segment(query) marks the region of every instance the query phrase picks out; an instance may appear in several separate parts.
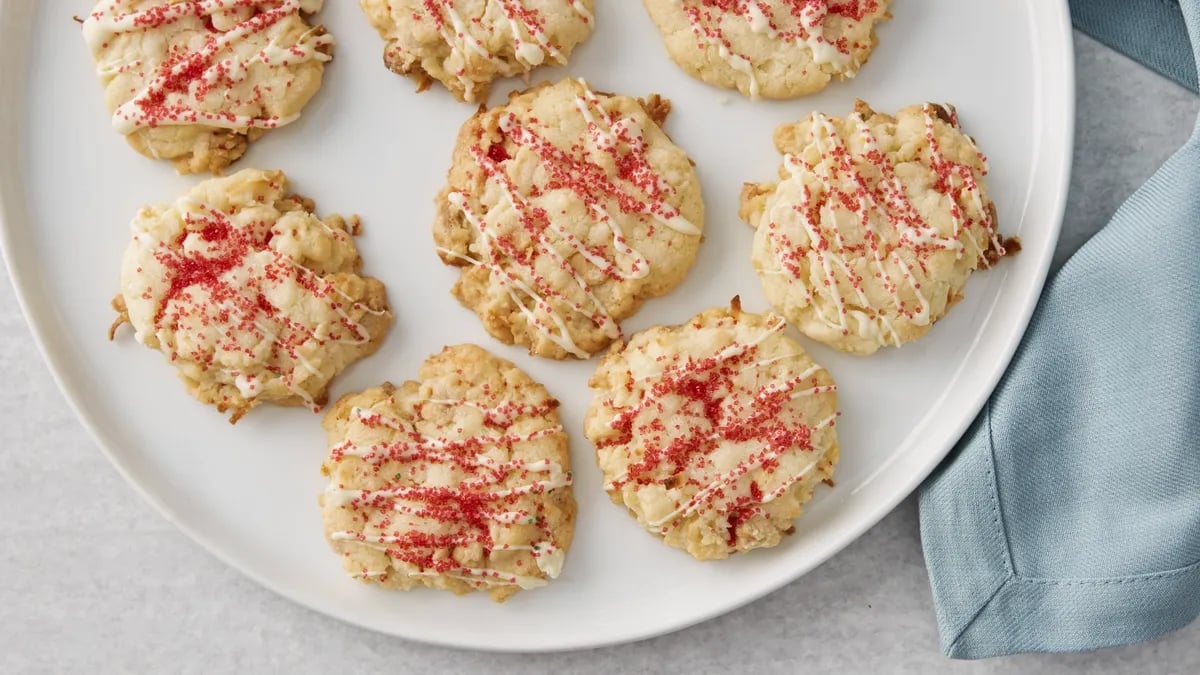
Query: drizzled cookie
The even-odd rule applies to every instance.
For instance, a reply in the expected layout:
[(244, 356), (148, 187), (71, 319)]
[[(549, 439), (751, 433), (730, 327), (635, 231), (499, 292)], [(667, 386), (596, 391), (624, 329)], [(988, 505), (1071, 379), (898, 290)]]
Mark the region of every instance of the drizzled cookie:
[(438, 197), (434, 236), (442, 262), (462, 269), (453, 295), (479, 315), (487, 331), (502, 342), (527, 346), (531, 353), (552, 358), (587, 358), (621, 336), (619, 321), (633, 314), (646, 299), (665, 294), (682, 281), (698, 252), (704, 215), (700, 185), (687, 155), (659, 128), (671, 106), (655, 95), (645, 100), (593, 92), (583, 81), (569, 79), (514, 95), (506, 105), (477, 113), (461, 129), (446, 187)]
[(789, 98), (813, 93), (824, 88), (833, 79), (853, 78), (869, 57), (876, 43), (875, 25), (890, 17), (887, 10), (890, 0), (644, 0), (647, 9), (662, 34), (670, 57), (689, 74), (713, 85), (737, 90), (752, 98)]
[(360, 0), (363, 11), (385, 42), (384, 63), (393, 72), (414, 78), (423, 91), (434, 80), (440, 81), (459, 100), (469, 102), (486, 101), (491, 82), (497, 78), (526, 74), (542, 65), (565, 65), (572, 50), (590, 35), (594, 27), (593, 0)]
[(205, 180), (172, 204), (142, 207), (132, 222), (132, 238), (121, 267), (121, 292), (112, 303), (120, 314), (109, 337), (124, 323), (132, 324), (138, 342), (162, 352), (193, 396), (231, 415), (233, 422), (258, 404), (307, 405), (315, 411), (323, 407), (329, 382), (349, 364), (376, 351), (392, 320), (382, 282), (359, 274), (361, 262), (353, 237), (359, 230), (358, 218), (316, 217), (313, 202), (287, 193), (287, 178), (279, 171), (244, 170), (228, 177)]
[(784, 157), (778, 181), (744, 186), (740, 216), (756, 230), (752, 260), (771, 305), (809, 337), (850, 353), (870, 354), (883, 347), (920, 339), (961, 297), (969, 274), (1017, 248), (1016, 240), (1003, 240), (997, 230), (996, 208), (985, 190), (986, 160), (970, 137), (962, 133), (954, 108), (930, 104), (907, 107), (893, 117), (876, 112), (860, 101), (852, 114), (840, 120), (817, 112), (797, 123), (781, 126), (775, 133), (775, 144)]
[(324, 420), (332, 450), (322, 468), (330, 483), (320, 499), (326, 536), (351, 576), (366, 582), (403, 590), (423, 586), (463, 593), (483, 589), (499, 602), (520, 590), (540, 587), (560, 574), (573, 532), (575, 511), (567, 439), (557, 413), (558, 402), (519, 368), (473, 345), (450, 346), (424, 363), (416, 381), (379, 387), (341, 398)]
[(586, 416), (585, 433), (595, 446), (608, 493), (614, 502), (625, 506), (645, 529), (701, 560), (726, 558), (729, 554), (778, 545), (819, 483), (830, 480), (838, 457), (836, 385), (829, 373), (813, 362), (797, 342), (783, 334), (785, 320), (772, 314), (759, 315), (742, 312), (736, 298), (731, 309), (709, 309), (682, 326), (652, 328), (633, 336), (626, 345), (614, 345), (589, 382), (596, 394)]
[(131, 146), (146, 157), (171, 160), (180, 173), (218, 172), (243, 155), (248, 144), (269, 130), (292, 123), (320, 86), (325, 62), (330, 60), (334, 41), (321, 26), (311, 27), (303, 15), (319, 11), (324, 0), (101, 0), (83, 22), (83, 35), (91, 51), (115, 129), (125, 135)]

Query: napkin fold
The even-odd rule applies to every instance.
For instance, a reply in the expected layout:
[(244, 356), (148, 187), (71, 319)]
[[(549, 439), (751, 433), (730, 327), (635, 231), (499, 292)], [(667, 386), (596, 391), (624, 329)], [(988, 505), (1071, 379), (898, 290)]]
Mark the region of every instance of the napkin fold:
[(1194, 91), (1198, 90), (1197, 65), (1193, 57), (1187, 27), (1183, 18), (1179, 0), (1070, 0), (1070, 7), (1074, 26), (1095, 39), (1127, 55), (1161, 74)]
[[(922, 487), (920, 494), (921, 533), (944, 652), (953, 658), (980, 658), (1015, 653), (1089, 650), (1151, 639), (1186, 625), (1200, 614), (1200, 129), (1198, 125), (1191, 138), (1048, 283), (1028, 330), (1005, 377), (953, 454)], [(1075, 20), (1163, 72), (1195, 87), (1200, 40), (1200, 0), (1071, 0)]]

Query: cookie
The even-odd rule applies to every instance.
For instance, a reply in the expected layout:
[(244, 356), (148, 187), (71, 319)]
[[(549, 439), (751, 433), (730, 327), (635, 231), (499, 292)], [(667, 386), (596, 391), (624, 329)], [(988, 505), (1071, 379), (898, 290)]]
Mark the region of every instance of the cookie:
[(645, 529), (700, 560), (721, 559), (733, 553), (778, 545), (820, 481), (830, 481), (838, 457), (836, 385), (829, 373), (814, 363), (797, 342), (783, 334), (786, 322), (776, 315), (743, 313), (736, 298), (731, 309), (711, 308), (681, 326), (651, 328), (632, 337), (626, 345), (613, 345), (589, 383), (596, 394), (586, 416), (585, 434), (594, 443), (608, 493), (615, 503), (625, 506)]
[(646, 299), (665, 294), (683, 280), (699, 249), (704, 213), (700, 184), (687, 156), (659, 127), (670, 110), (670, 103), (654, 95), (644, 100), (593, 92), (583, 81), (570, 79), (512, 95), (507, 104), (475, 114), (461, 129), (446, 186), (438, 197), (434, 236), (442, 262), (462, 269), (452, 294), (479, 315), (489, 333), (505, 343), (527, 346), (532, 354), (553, 358), (587, 358), (620, 337), (619, 321), (633, 314)]
[(287, 193), (288, 184), (283, 172), (246, 169), (228, 177), (204, 180), (172, 204), (142, 207), (132, 222), (132, 240), (125, 253), (121, 271), (121, 293), (112, 301), (119, 314), (109, 337), (124, 323), (132, 324), (138, 342), (162, 352), (193, 396), (232, 415), (232, 423), (258, 404), (306, 405), (317, 411), (324, 405), (329, 382), (349, 364), (374, 352), (393, 321), (382, 282), (360, 275), (361, 261), (353, 237), (359, 230), (358, 218), (316, 217), (312, 201)]
[(687, 74), (716, 86), (737, 90), (751, 98), (790, 98), (818, 92), (835, 79), (853, 78), (876, 45), (875, 26), (890, 17), (886, 0), (643, 0), (663, 36), (668, 54)]
[(422, 364), (417, 381), (378, 387), (341, 398), (323, 420), (332, 449), (322, 468), (330, 483), (320, 499), (326, 536), (351, 577), (402, 591), (421, 586), (463, 593), (484, 589), (498, 602), (521, 590), (540, 587), (560, 574), (573, 533), (575, 512), (567, 437), (559, 421), (557, 400), (518, 367), (472, 344), (448, 347)]
[(83, 34), (96, 66), (114, 126), (138, 152), (150, 158), (172, 160), (179, 173), (219, 172), (244, 154), (248, 145), (269, 130), (294, 122), (320, 86), (325, 62), (329, 61), (334, 41), (321, 26), (311, 27), (303, 15), (318, 12), (324, 0), (102, 0), (83, 23)]
[(860, 101), (852, 114), (841, 120), (816, 113), (798, 123), (781, 126), (775, 133), (775, 144), (784, 157), (779, 182), (745, 185), (739, 215), (756, 230), (752, 259), (770, 304), (809, 337), (846, 352), (867, 355), (886, 345), (899, 345), (922, 337), (962, 296), (967, 279), (979, 266), (986, 266), (1016, 246), (998, 236), (995, 207), (985, 188), (986, 160), (970, 137), (964, 134), (952, 107), (927, 104), (902, 109), (895, 117), (877, 113)]
[(360, 0), (362, 9), (385, 42), (384, 63), (394, 73), (412, 77), (424, 91), (434, 79), (442, 82), (458, 100), (468, 102), (486, 101), (491, 82), (497, 78), (523, 75), (542, 65), (565, 65), (573, 49), (588, 38), (594, 27), (593, 0)]

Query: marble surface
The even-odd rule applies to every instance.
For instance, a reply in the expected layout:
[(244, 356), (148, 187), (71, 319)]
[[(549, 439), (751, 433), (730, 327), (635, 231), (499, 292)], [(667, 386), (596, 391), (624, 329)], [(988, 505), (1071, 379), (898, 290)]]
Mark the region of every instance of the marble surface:
[[(0, 393), (0, 673), (83, 672), (274, 672), (309, 673), (398, 671), (408, 673), (487, 672), (698, 672), (977, 673), (1200, 673), (1200, 623), (1151, 644), (1073, 655), (1025, 655), (980, 662), (954, 662), (941, 657), (919, 540), (915, 501), (911, 499), (832, 561), (764, 600), (689, 630), (632, 645), (580, 653), (528, 656), (479, 654), (425, 646), (365, 632), (312, 613), (266, 591), (223, 565), (178, 532), (127, 487), (87, 436), (56, 389), (20, 315), (10, 286), (0, 282), (0, 371), (9, 384)], [(1187, 136), (1200, 104), (1195, 96), (1087, 38), (1077, 35), (1079, 117), (1071, 197), (1058, 263), (1081, 245)]]

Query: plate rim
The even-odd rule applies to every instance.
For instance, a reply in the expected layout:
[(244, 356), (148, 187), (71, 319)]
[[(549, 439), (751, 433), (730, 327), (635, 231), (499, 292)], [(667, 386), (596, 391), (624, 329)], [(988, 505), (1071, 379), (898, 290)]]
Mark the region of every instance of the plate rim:
[[(1044, 289), (1065, 214), (1073, 160), (1076, 103), (1074, 43), (1068, 1), (1049, 2), (1026, 0), (1031, 22), (1052, 21), (1046, 32), (1033, 31), (1032, 38), (1051, 37), (1055, 43), (1037, 44), (1042, 121), (1053, 120), (1041, 134), (1042, 152), (1055, 163), (1049, 211), (1056, 216), (1049, 224), (1050, 243), (1032, 275), (1035, 290), (1022, 303), (1000, 356), (985, 377), (976, 378), (983, 386), (967, 408), (973, 411), (954, 425), (948, 425), (952, 439), (931, 453), (927, 451), (904, 483), (839, 534), (806, 565), (747, 594), (648, 631), (634, 630), (595, 639), (586, 637), (555, 643), (540, 642), (520, 645), (480, 644), (445, 636), (403, 634), (367, 624), (346, 613), (337, 613), (298, 596), (238, 560), (229, 548), (213, 540), (157, 496), (137, 477), (135, 469), (113, 449), (115, 442), (87, 408), (80, 381), (87, 373), (67, 373), (63, 364), (69, 360), (57, 355), (69, 344), (51, 333), (53, 309), (45, 289), (40, 286), (35, 257), (23, 254), (31, 247), (16, 236), (18, 222), (28, 228), (20, 169), (26, 164), (22, 130), (27, 122), (26, 108), (21, 105), (0, 106), (0, 145), (9, 146), (16, 161), (0, 162), (0, 249), (15, 296), (32, 337), (60, 393), (93, 442), (130, 487), (172, 525), (216, 559), (274, 593), (313, 612), (376, 632), (431, 645), (477, 651), (524, 653), (563, 652), (619, 645), (669, 634), (712, 619), (749, 604), (793, 582), (836, 555), (877, 524), (916, 489), (948, 455), (990, 397), (1021, 342)], [(0, 75), (0, 94), (18, 102), (28, 85), (29, 39), (0, 46), (13, 66)], [(0, 31), (36, 14), (38, 5), (17, 0), (0, 0)], [(1056, 88), (1046, 82), (1046, 72), (1057, 69)], [(1056, 153), (1049, 131), (1062, 131)]]

